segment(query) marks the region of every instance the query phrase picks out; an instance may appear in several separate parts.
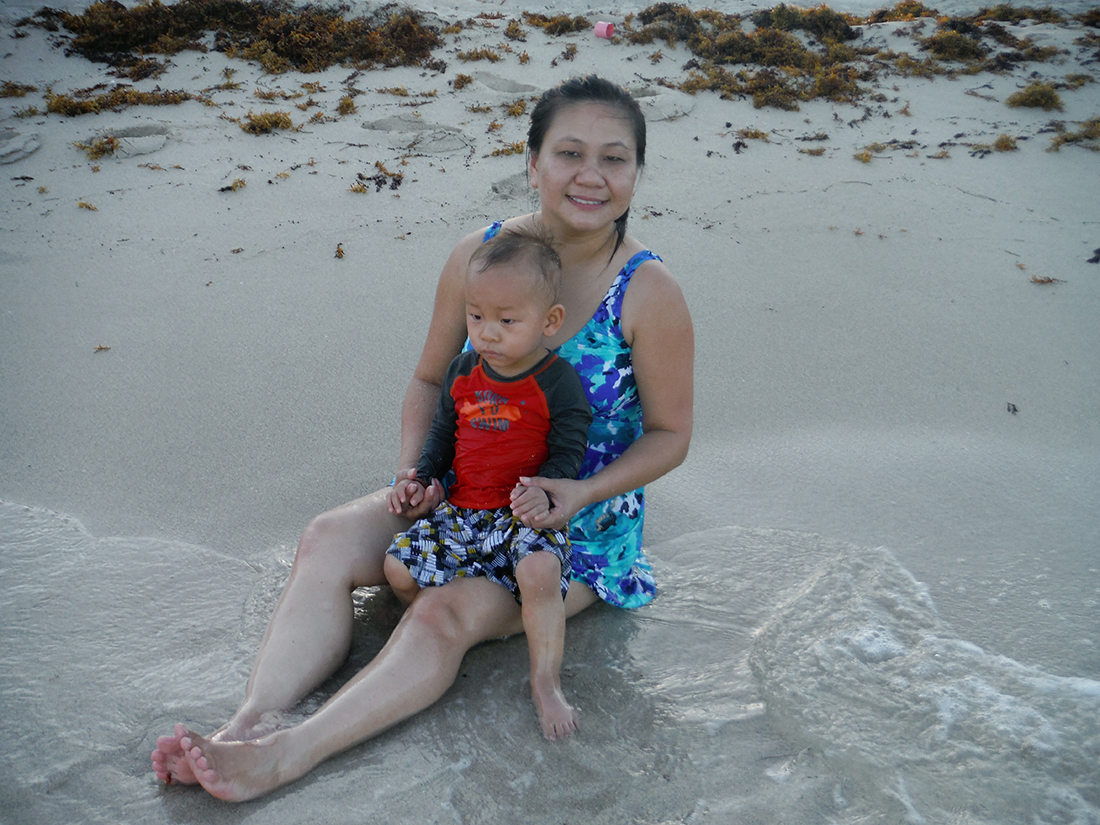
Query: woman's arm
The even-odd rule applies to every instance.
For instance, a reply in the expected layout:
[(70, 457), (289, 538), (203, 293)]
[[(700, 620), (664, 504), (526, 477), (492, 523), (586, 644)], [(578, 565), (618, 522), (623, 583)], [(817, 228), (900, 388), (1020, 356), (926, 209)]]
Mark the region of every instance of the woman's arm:
[(429, 429), (438, 405), (444, 374), (452, 359), (459, 353), (466, 338), (464, 280), (469, 258), (481, 240), (483, 232), (479, 231), (466, 236), (455, 247), (444, 266), (437, 286), (432, 316), (423, 350), (405, 394), (402, 406), (401, 425), (401, 449), (398, 464), (398, 475), (413, 477)]
[(548, 515), (531, 523), (537, 527), (562, 527), (583, 507), (638, 488), (660, 477), (682, 463), (687, 454), (693, 426), (693, 387), (694, 337), (690, 314), (679, 286), (663, 264), (651, 260), (636, 270), (623, 300), (623, 332), (631, 346), (634, 371), (643, 413), (643, 434), (620, 457), (591, 477), (575, 481), (533, 479), (534, 485), (547, 491), (555, 505)]

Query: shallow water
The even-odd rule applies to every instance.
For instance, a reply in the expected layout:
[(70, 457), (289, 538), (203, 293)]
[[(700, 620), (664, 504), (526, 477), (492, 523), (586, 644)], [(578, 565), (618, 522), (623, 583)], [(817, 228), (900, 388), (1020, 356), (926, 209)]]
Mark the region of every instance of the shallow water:
[[(72, 517), (5, 502), (0, 507), (4, 587), (0, 611), (4, 631), (0, 693), (4, 822), (302, 821), (455, 822), (840, 822), (1094, 823), (1100, 821), (1100, 681), (1060, 677), (984, 651), (956, 635), (938, 613), (928, 591), (885, 549), (862, 548), (792, 531), (723, 527), (690, 534), (651, 547), (663, 592), (650, 607), (630, 614), (598, 607), (570, 624), (563, 684), (582, 710), (582, 732), (572, 741), (548, 745), (539, 737), (524, 686), (526, 651), (521, 639), (485, 644), (470, 655), (457, 684), (433, 709), (373, 741), (330, 761), (306, 779), (261, 801), (227, 806), (194, 789), (160, 786), (148, 771), (148, 752), (177, 719), (210, 729), (227, 715), (242, 694), (248, 663), (287, 572), (285, 547), (241, 559), (177, 541), (93, 537)], [(308, 712), (378, 649), (399, 614), (390, 595), (360, 591), (355, 654), (340, 674), (292, 715)]]

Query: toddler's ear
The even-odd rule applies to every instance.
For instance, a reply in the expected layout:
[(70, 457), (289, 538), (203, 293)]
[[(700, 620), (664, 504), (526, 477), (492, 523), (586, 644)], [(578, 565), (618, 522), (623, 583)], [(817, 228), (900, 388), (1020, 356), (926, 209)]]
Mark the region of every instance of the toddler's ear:
[(548, 311), (543, 333), (544, 337), (552, 337), (559, 330), (563, 323), (564, 319), (564, 307), (560, 304), (554, 304)]

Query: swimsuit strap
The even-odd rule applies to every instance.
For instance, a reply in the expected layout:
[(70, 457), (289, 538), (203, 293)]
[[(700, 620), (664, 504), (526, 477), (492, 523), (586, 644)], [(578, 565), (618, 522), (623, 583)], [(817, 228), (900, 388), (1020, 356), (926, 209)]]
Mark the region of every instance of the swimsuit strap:
[(504, 222), (503, 220), (499, 220), (493, 222), (486, 230), (483, 238), (483, 242), (490, 240), (498, 234)]
[(617, 320), (621, 318), (621, 311), (623, 299), (627, 288), (634, 273), (641, 264), (651, 260), (662, 261), (660, 257), (651, 251), (647, 249), (638, 252), (630, 258), (620, 271), (609, 288), (602, 303), (607, 307), (612, 317)]
[(663, 261), (658, 255), (647, 249), (645, 249), (635, 254), (624, 266), (621, 272), (622, 277), (629, 279), (637, 268), (643, 263), (650, 260)]

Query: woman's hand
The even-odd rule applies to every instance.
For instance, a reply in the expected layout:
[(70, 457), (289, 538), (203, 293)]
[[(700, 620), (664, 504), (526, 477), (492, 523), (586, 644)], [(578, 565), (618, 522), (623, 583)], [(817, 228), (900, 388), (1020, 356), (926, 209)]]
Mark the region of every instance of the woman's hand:
[[(520, 484), (512, 492), (512, 511), (525, 526), (541, 529), (566, 529), (570, 520), (584, 506), (588, 503), (583, 482), (569, 479), (551, 479), (539, 477), (520, 477)], [(535, 490), (541, 491), (548, 500), (548, 509), (540, 509), (531, 504), (517, 506), (517, 500), (521, 499), (529, 503), (534, 497), (529, 495)]]
[(427, 488), (416, 477), (416, 471), (414, 467), (399, 474), (387, 498), (387, 507), (391, 513), (413, 519), (419, 519), (436, 508), (445, 498), (443, 488), (438, 479), (433, 479)]

